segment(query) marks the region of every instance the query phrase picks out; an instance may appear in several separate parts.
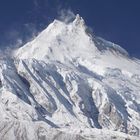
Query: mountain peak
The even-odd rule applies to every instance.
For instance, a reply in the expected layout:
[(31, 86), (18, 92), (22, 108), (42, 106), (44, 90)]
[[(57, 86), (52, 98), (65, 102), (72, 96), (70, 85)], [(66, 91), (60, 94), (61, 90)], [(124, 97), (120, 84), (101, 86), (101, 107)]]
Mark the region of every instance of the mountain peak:
[(15, 56), (18, 58), (23, 59), (34, 58), (40, 60), (50, 60), (63, 62), (70, 61), (70, 62), (78, 58), (83, 59), (81, 60), (89, 59), (89, 61), (93, 61), (93, 58), (98, 55), (107, 52), (114, 55), (114, 57), (116, 57), (115, 55), (122, 55), (126, 54), (125, 50), (118, 46), (113, 43), (108, 43), (107, 41), (96, 38), (98, 37), (93, 38), (91, 35), (87, 34), (86, 29), (87, 27), (82, 17), (81, 18), (79, 14), (77, 14), (74, 21), (68, 24), (64, 22), (57, 20), (55, 20), (43, 31), (32, 41), (26, 44), (22, 47), (18, 49)]
[(51, 24), (32, 41), (26, 44), (21, 48), (17, 51), (16, 56), (20, 58), (34, 58), (43, 60), (47, 58), (48, 59), (49, 57), (49, 60), (56, 60), (62, 62), (66, 61), (67, 60), (69, 61), (74, 59), (80, 57), (80, 56), (85, 58), (88, 56), (92, 56), (93, 53), (94, 55), (95, 50), (97, 50), (92, 41), (85, 31), (85, 23), (83, 19), (83, 18), (78, 15), (76, 15), (76, 17), (74, 21), (68, 24), (58, 20), (54, 20)]
[(85, 24), (85, 22), (83, 18), (79, 16), (81, 15), (77, 14), (74, 21), (73, 22), (76, 26), (80, 25), (84, 26)]

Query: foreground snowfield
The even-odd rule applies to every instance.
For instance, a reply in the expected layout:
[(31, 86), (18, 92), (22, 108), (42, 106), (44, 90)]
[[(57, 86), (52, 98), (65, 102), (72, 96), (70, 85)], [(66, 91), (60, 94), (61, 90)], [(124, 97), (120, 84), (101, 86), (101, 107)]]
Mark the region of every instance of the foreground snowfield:
[(67, 24), (56, 20), (52, 23), (32, 41), (13, 52), (13, 57), (1, 58), (0, 69), (0, 122), (0, 139), (5, 140), (77, 140), (90, 140), (95, 139), (100, 140), (107, 140), (116, 139), (120, 140), (129, 139), (135, 140), (139, 139), (140, 123), (140, 60), (130, 58), (127, 52), (119, 46), (98, 37), (92, 36), (88, 31), (83, 19), (77, 15), (75, 20), (71, 23)]

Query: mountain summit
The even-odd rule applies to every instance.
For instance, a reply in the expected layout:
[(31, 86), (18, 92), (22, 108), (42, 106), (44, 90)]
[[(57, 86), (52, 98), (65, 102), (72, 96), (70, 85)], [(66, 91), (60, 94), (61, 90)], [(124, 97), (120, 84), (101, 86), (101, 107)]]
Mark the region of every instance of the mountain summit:
[(61, 21), (56, 20), (52, 23), (33, 40), (22, 47), (14, 51), (12, 58), (5, 58), (0, 60), (0, 90), (1, 94), (0, 99), (0, 113), (1, 117), (0, 122), (1, 129), (0, 138), (4, 140), (18, 140), (22, 139), (31, 140), (51, 140), (55, 139), (62, 140), (66, 139), (69, 140), (116, 139), (121, 140), (129, 138), (134, 140), (139, 139), (140, 123), (140, 60), (130, 58), (129, 54), (122, 48), (120, 46), (105, 40), (90, 33), (83, 19), (78, 14), (74, 21), (67, 24)]
[(57, 60), (63, 62), (67, 60), (74, 59), (78, 57), (88, 57), (86, 56), (93, 57), (99, 53), (101, 53), (97, 50), (102, 48), (103, 50), (110, 49), (115, 52), (119, 52), (124, 54), (128, 53), (126, 51), (117, 45), (114, 44), (110, 42), (110, 43), (100, 38), (94, 38), (86, 31), (88, 31), (88, 27), (86, 26), (84, 21), (83, 18), (78, 15), (77, 15), (75, 19), (72, 23), (67, 24), (63, 22), (56, 20), (47, 27), (43, 32), (39, 34), (39, 36), (32, 41), (28, 43), (22, 47), (18, 50), (16, 56), (22, 58), (22, 59), (27, 58), (35, 58), (41, 60), (48, 59), (53, 60)]

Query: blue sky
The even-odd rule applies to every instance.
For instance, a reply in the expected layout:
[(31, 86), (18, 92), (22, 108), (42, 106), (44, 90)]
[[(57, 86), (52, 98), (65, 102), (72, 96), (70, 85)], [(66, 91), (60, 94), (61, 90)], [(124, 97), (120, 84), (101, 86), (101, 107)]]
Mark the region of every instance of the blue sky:
[(75, 14), (79, 13), (85, 20), (86, 24), (92, 28), (95, 34), (104, 38), (120, 45), (124, 48), (133, 56), (140, 58), (140, 47), (139, 43), (140, 39), (140, 0), (0, 0), (0, 46), (2, 48), (8, 47), (12, 47), (16, 45), (21, 45), (29, 40), (40, 31), (44, 29), (48, 24), (56, 18), (59, 18), (62, 11), (70, 10), (74, 12)]

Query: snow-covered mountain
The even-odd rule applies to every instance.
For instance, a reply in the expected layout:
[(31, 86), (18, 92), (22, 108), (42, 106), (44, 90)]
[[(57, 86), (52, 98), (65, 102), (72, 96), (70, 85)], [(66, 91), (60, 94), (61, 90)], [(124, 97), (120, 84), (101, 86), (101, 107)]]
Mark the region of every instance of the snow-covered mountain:
[(128, 139), (139, 140), (140, 130), (140, 60), (130, 58), (128, 53), (122, 47), (98, 37), (91, 35), (88, 30), (83, 19), (78, 14), (74, 21), (69, 24), (56, 20), (52, 23), (32, 41), (26, 44), (22, 47), (14, 51), (12, 57), (0, 57), (0, 64), (0, 136), (0, 140), (71, 140), (116, 139), (121, 140)]

